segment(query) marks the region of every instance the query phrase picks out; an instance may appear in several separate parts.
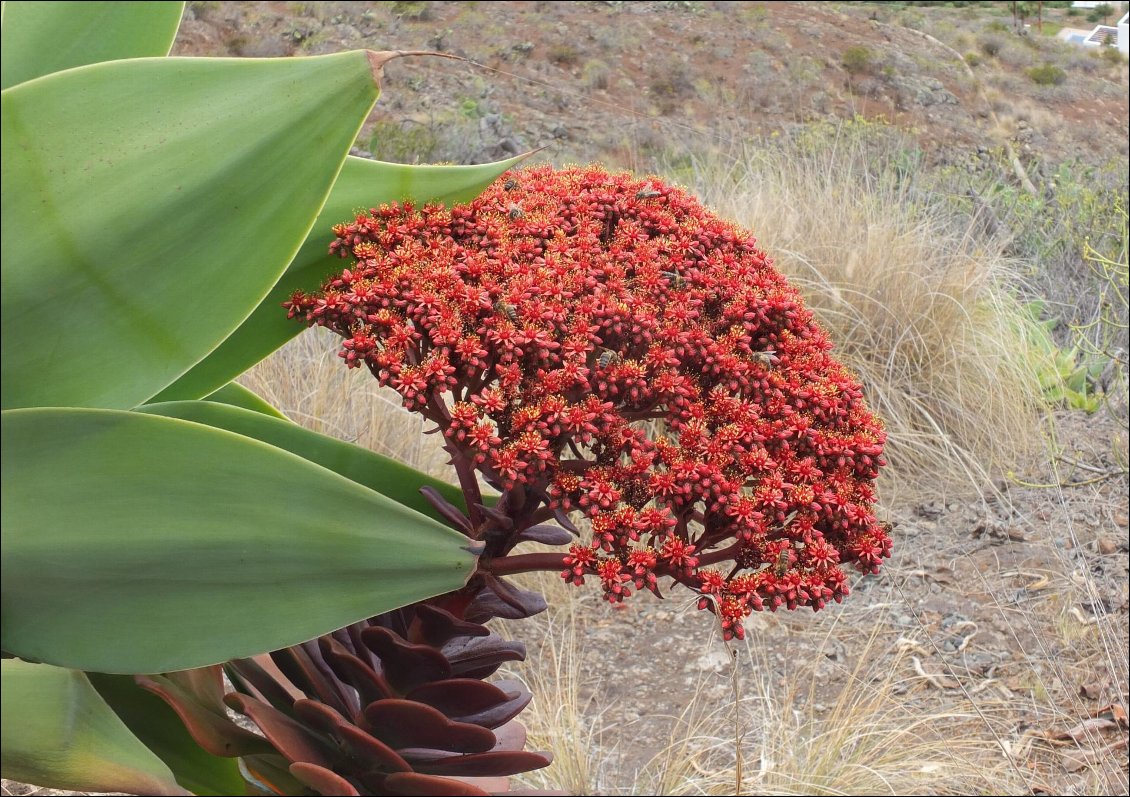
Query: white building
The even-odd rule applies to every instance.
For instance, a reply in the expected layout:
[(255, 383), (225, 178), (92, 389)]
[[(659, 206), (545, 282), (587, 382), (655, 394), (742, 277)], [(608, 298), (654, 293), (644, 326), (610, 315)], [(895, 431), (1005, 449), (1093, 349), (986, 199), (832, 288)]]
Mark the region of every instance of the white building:
[(1120, 52), (1125, 56), (1130, 57), (1130, 22), (1127, 21), (1130, 19), (1130, 13), (1123, 15), (1117, 24), (1117, 45)]
[(1086, 47), (1117, 46), (1122, 52), (1126, 53), (1125, 47), (1130, 44), (1127, 38), (1126, 16), (1124, 16), (1118, 27), (1099, 25), (1090, 30), (1071, 28), (1063, 28), (1056, 34), (1057, 38), (1072, 44)]

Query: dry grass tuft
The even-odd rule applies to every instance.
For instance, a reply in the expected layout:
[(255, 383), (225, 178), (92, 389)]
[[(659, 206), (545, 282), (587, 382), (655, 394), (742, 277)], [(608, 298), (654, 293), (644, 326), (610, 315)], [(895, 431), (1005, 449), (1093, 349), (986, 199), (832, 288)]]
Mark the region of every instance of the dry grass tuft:
[(912, 182), (901, 180), (896, 163), (877, 169), (873, 157), (851, 143), (835, 141), (802, 157), (778, 149), (696, 160), (679, 174), (715, 210), (753, 232), (765, 250), (800, 289), (835, 343), (837, 356), (859, 374), (871, 404), (886, 422), (890, 438), (887, 450), (886, 493), (938, 492), (947, 488), (983, 490), (991, 478), (1013, 468), (1040, 447), (1041, 395), (1027, 358), (1026, 323), (1008, 289), (1019, 278), (1014, 264), (1002, 255), (1005, 241), (984, 236), (978, 219), (957, 227), (943, 208), (916, 194)]

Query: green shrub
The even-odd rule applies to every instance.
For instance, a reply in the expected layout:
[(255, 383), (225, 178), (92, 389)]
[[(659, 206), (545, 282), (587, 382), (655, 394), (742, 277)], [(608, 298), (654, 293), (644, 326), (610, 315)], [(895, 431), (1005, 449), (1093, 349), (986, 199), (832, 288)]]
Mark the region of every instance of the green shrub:
[(1094, 412), (1102, 405), (1103, 395), (1097, 384), (1106, 364), (1103, 358), (1094, 353), (1085, 353), (1078, 344), (1066, 349), (1056, 344), (1053, 333), (1059, 323), (1059, 319), (1047, 317), (1046, 302), (1038, 300), (1023, 305), (1031, 323), (1027, 324), (1030, 361), (1041, 390), (1049, 405)]
[(1105, 3), (1094, 8), (1086, 17), (1087, 21), (1094, 23), (1102, 23), (1114, 13), (1114, 8), (1109, 4)]
[(964, 61), (971, 67), (977, 67), (981, 62), (981, 56), (974, 52), (967, 52), (964, 56)]
[(1103, 60), (1115, 65), (1121, 65), (1127, 63), (1127, 58), (1115, 47), (1108, 46), (1101, 48), (1101, 56)]
[(1047, 86), (1056, 85), (1061, 85), (1066, 81), (1067, 75), (1064, 70), (1056, 66), (1049, 64), (1045, 64), (1041, 66), (1029, 68), (1026, 72), (1027, 76), (1034, 82), (1039, 85)]
[(569, 43), (565, 42), (561, 42), (550, 46), (547, 57), (551, 62), (561, 66), (571, 66), (577, 63), (579, 59), (579, 53), (576, 47)]
[(989, 36), (981, 38), (979, 45), (983, 54), (989, 57), (997, 57), (1004, 47), (1004, 43), (1000, 38)]
[(611, 77), (611, 71), (607, 63), (598, 59), (593, 59), (586, 62), (583, 68), (583, 79), (586, 86), (591, 89), (598, 90), (605, 90), (609, 88)]
[(391, 3), (390, 10), (393, 14), (404, 19), (416, 21), (425, 21), (431, 18), (431, 10), (429, 2), (416, 1), (409, 2), (399, 1)]
[(379, 160), (400, 163), (414, 163), (429, 162), (438, 142), (434, 133), (428, 126), (413, 124), (407, 125), (394, 121), (382, 121), (375, 124), (369, 141), (369, 151)]
[(874, 54), (868, 47), (860, 45), (854, 45), (846, 49), (840, 62), (845, 70), (854, 75), (870, 72), (874, 65)]

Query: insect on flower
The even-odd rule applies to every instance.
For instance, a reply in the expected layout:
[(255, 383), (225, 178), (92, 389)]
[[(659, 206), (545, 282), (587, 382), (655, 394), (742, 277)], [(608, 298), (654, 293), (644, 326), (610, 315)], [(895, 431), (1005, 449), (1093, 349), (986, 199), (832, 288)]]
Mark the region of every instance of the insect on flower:
[(661, 192), (650, 189), (642, 189), (635, 194), (636, 199), (647, 199), (656, 198), (662, 196)]
[(502, 300), (498, 300), (494, 305), (494, 309), (501, 313), (512, 323), (517, 323), (518, 319), (516, 311), (514, 307)]
[(772, 349), (761, 352), (754, 352), (753, 357), (761, 363), (767, 365), (772, 365), (780, 361), (780, 358), (776, 355), (776, 351)]
[(790, 562), (790, 548), (783, 548), (778, 554), (775, 562), (773, 568), (774, 575), (779, 578), (783, 577), (786, 573)]
[(508, 211), (508, 215), (511, 220), (517, 220), (523, 218), (524, 214), (521, 208), (516, 204), (511, 204)]
[(516, 189), (519, 185), (518, 181), (512, 178), (510, 178), (505, 182), (504, 187), (504, 191), (511, 191)]
[(678, 273), (671, 271), (663, 271), (659, 273), (671, 282), (673, 286), (677, 289), (684, 287), (686, 283), (685, 279)]
[(606, 368), (610, 365), (619, 361), (620, 357), (617, 353), (607, 349), (603, 350), (597, 361), (598, 366), (602, 368)]

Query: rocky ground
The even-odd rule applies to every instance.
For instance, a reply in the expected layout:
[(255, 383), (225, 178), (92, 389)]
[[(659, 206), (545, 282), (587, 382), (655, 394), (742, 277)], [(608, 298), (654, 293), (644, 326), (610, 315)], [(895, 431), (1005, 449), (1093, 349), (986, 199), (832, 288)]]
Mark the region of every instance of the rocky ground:
[[(979, 151), (1011, 140), (1030, 167), (1076, 157), (1098, 162), (1127, 153), (1127, 71), (1124, 63), (1092, 57), (1033, 31), (1024, 38), (1000, 31), (1012, 26), (1006, 3), (977, 4), (985, 8), (899, 8), (896, 4), (755, 2), (406, 2), (384, 3), (298, 2), (190, 3), (175, 54), (264, 56), (316, 54), (354, 48), (443, 51), (469, 61), (412, 57), (387, 66), (384, 94), (360, 139), (365, 147), (372, 132), (379, 134), (372, 148), (381, 160), (480, 162), (540, 146), (555, 161), (598, 159), (631, 168), (680, 147), (726, 146), (816, 120), (867, 117), (911, 129), (937, 162), (974, 163)], [(1063, 64), (1066, 80), (1060, 85), (1041, 86), (1026, 77), (1026, 69), (1041, 63)], [(1047, 13), (1071, 24), (1061, 8)]]

